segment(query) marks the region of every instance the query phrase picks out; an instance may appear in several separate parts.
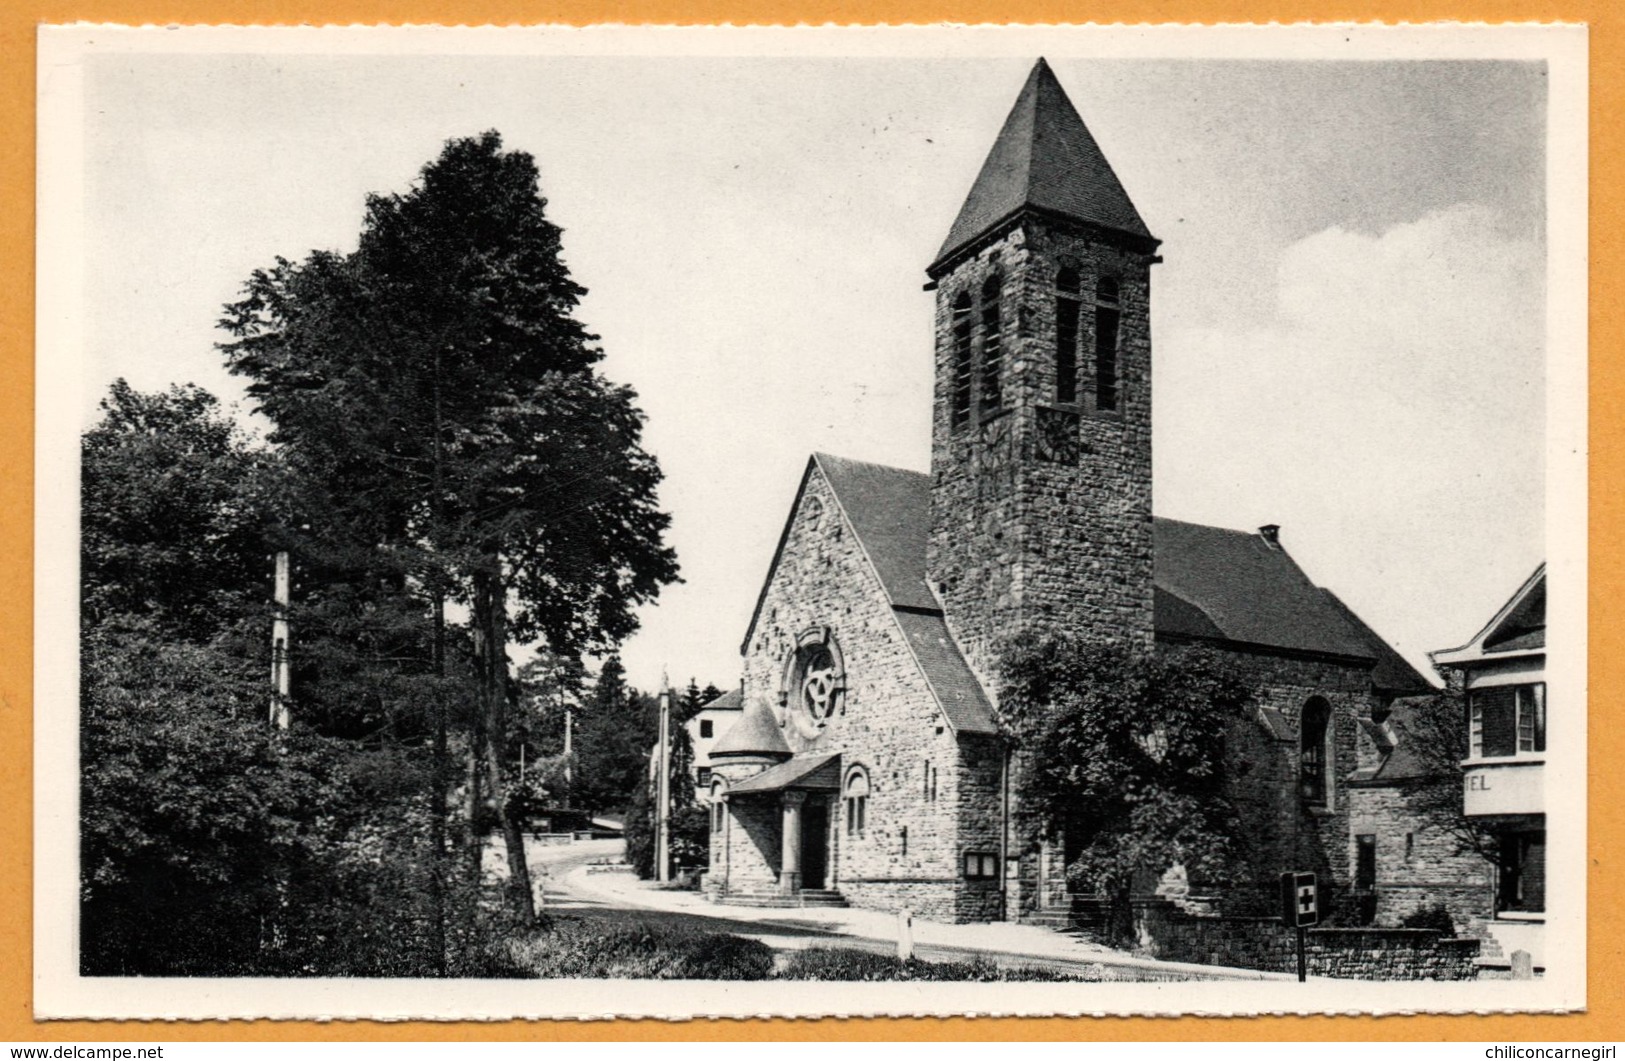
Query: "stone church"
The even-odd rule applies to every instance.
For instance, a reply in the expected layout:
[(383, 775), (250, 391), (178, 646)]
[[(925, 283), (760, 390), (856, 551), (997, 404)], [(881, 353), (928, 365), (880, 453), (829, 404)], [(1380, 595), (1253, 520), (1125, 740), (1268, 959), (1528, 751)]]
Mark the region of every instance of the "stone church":
[(810, 457), (743, 641), (742, 712), (710, 749), (711, 847), (706, 889), (714, 901), (778, 905), (841, 901), (950, 921), (1037, 918), (1067, 902), (1065, 837), (1026, 843), (1013, 834), (1009, 749), (994, 720), (994, 643), (1014, 631), (1063, 627), (1087, 639), (1154, 651), (1198, 642), (1224, 650), (1258, 683), (1257, 709), (1227, 744), (1227, 755), (1247, 760), (1232, 796), (1255, 843), (1248, 872), (1262, 885), (1285, 869), (1316, 869), (1333, 892), (1350, 887), (1353, 860), (1346, 779), (1355, 772), (1358, 734), (1396, 698), (1427, 689), (1427, 683), (1329, 591), (1315, 586), (1288, 554), (1276, 526), (1243, 533), (1152, 516), (1150, 284), (1159, 246), (1054, 74), (1040, 59), (1024, 85), (927, 275), (936, 299), (930, 475), (821, 454)]

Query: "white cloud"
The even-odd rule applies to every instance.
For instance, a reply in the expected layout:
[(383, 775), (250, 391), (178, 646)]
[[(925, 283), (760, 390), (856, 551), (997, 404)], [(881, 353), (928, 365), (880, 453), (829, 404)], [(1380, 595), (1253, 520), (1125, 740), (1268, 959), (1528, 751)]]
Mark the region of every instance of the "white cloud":
[(1544, 340), (1544, 249), (1531, 241), (1508, 237), (1493, 210), (1460, 203), (1373, 235), (1331, 227), (1285, 248), (1275, 277), (1276, 313), (1264, 323), (1216, 328), (1175, 328), (1156, 336), (1156, 465), (1158, 509), (1162, 514), (1233, 526), (1281, 523), (1287, 546), (1316, 580), (1335, 589), (1386, 636), (1400, 641), (1411, 655), (1464, 641), (1543, 553)]

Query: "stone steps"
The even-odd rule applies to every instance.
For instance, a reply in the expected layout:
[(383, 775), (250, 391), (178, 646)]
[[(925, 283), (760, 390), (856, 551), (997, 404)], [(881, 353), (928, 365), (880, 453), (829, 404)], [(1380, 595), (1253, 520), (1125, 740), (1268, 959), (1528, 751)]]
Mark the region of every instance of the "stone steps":
[(1073, 932), (1090, 936), (1104, 927), (1107, 917), (1104, 902), (1093, 898), (1074, 897), (1069, 902), (1059, 903), (1043, 907), (1019, 918), (1019, 923), (1048, 928), (1056, 931)]
[(832, 908), (846, 908), (848, 904), (843, 895), (835, 889), (803, 889), (797, 894), (787, 896), (776, 891), (762, 890), (735, 891), (719, 897), (716, 901), (726, 905), (766, 908), (798, 908), (809, 907)]

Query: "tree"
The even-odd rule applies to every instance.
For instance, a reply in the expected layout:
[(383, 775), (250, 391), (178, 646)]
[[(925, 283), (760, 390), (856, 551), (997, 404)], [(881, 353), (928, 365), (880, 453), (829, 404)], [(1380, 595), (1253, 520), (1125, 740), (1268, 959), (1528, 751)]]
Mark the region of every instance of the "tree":
[(612, 654), (604, 662), (576, 728), (574, 798), (581, 808), (598, 811), (620, 811), (636, 786), (648, 777), (650, 749), (657, 738), (655, 699), (627, 685), (619, 657)]
[(1240, 841), (1236, 814), (1225, 793), (1225, 732), (1251, 701), (1251, 689), (1219, 656), (1201, 649), (1147, 656), (1115, 646), (1090, 647), (1067, 635), (1054, 634), (1009, 644), (1002, 650), (1001, 722), (1019, 746), (1016, 761), (1032, 830), (1042, 836), (1064, 831), (1073, 857), (1067, 876), (1078, 885), (1122, 900), (1137, 874), (1158, 874), (1180, 864), (1194, 877), (1218, 881), (1228, 875)]
[(514, 747), (510, 724), (514, 688), (506, 658), (509, 641), (543, 638), (552, 651), (568, 654), (611, 647), (637, 627), (633, 609), (676, 578), (675, 557), (661, 541), (669, 520), (654, 504), (660, 469), (640, 445), (642, 419), (629, 389), (612, 385), (594, 370), (603, 354), (573, 314), (583, 292), (560, 260), (559, 229), (547, 220), (531, 156), (502, 150), (500, 135), (452, 140), (406, 194), (370, 197), (358, 251), (350, 255), (322, 254), (253, 273), (242, 300), (228, 307), (223, 325), (234, 338), (221, 346), (232, 370), (253, 379), (250, 390), (326, 516), (341, 523), (348, 542), (399, 561), (398, 583), (420, 585), (434, 615), (435, 671), (443, 669), (443, 609), (448, 597), (468, 605), (475, 700), (470, 746), (476, 773), (489, 783), (508, 847), (510, 898), (519, 912), (532, 912), (519, 826), (503, 808)]
[(269, 460), (222, 411), (216, 398), (196, 385), (174, 386), (161, 393), (142, 394), (118, 378), (100, 404), (104, 416), (82, 438), (81, 493), (82, 620), (90, 627), (118, 616), (146, 618), (165, 634), (198, 643), (218, 635), (232, 621), (263, 614), (269, 570), (266, 528), (274, 468)]
[(1405, 786), (1405, 798), (1413, 813), (1450, 837), (1458, 854), (1476, 854), (1492, 864), (1498, 863), (1499, 853), (1496, 833), (1484, 825), (1482, 819), (1468, 818), (1463, 811), (1460, 763), (1469, 753), (1468, 715), (1465, 697), (1458, 692), (1449, 690), (1397, 702), (1386, 721), (1395, 734), (1396, 744), (1422, 764), (1421, 778)]
[[(119, 380), (103, 404), (104, 416), (83, 438), (80, 818), (82, 969), (90, 975), (428, 975), (446, 971), (444, 941), (425, 931), (423, 814), (408, 798), (423, 785), (424, 757), (397, 744), (332, 739), (299, 720), (290, 733), (274, 735), (267, 726), (267, 550), (281, 506), (279, 454), (253, 445), (203, 390), (189, 386), (143, 395)], [(472, 905), (464, 903), (461, 920), (472, 926)]]

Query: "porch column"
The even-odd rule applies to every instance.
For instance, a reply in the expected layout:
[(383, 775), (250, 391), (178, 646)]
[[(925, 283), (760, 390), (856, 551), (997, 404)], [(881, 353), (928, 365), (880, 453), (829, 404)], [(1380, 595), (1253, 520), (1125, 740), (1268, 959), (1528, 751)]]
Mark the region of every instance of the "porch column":
[(799, 893), (801, 882), (800, 853), (801, 849), (802, 808), (806, 795), (804, 791), (790, 790), (784, 792), (782, 798), (783, 815), (782, 822), (782, 849), (779, 888), (781, 894), (792, 895)]

